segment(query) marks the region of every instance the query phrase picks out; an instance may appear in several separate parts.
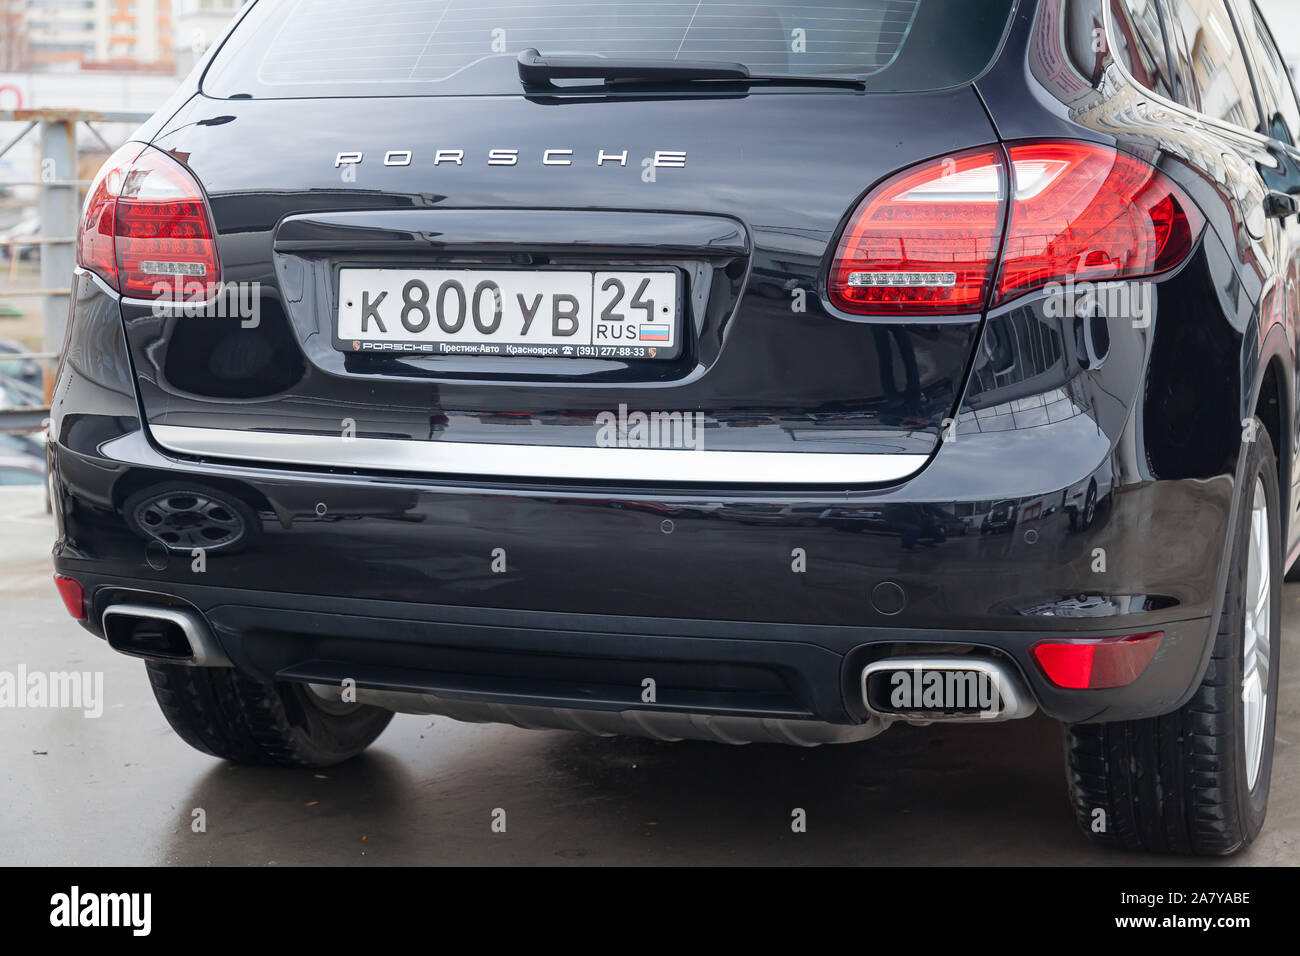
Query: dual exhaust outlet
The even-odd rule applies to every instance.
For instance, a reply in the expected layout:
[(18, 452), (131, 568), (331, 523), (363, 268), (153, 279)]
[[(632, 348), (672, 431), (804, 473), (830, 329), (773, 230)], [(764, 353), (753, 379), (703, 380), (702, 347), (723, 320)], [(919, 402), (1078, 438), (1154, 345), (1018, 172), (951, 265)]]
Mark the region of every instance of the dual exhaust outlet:
[(199, 667), (232, 667), (230, 662), (202, 616), (198, 612), (179, 608), (130, 603), (110, 605), (103, 613), (102, 625), (109, 646), (120, 653), (153, 661)]
[[(888, 658), (869, 663), (861, 672), (862, 701), (872, 716), (888, 722), (901, 720), (913, 723), (1004, 721), (1030, 716), (1037, 706), (1012, 668), (994, 659), (965, 656)], [(202, 615), (195, 610), (135, 603), (109, 605), (101, 620), (108, 645), (120, 653), (148, 660), (197, 667), (232, 667), (230, 662)]]
[(1036, 711), (1036, 703), (1013, 668), (995, 659), (965, 655), (939, 657), (886, 658), (867, 664), (861, 675), (862, 701), (872, 716), (888, 721), (901, 720), (918, 724), (937, 722), (999, 722), (1027, 717)]

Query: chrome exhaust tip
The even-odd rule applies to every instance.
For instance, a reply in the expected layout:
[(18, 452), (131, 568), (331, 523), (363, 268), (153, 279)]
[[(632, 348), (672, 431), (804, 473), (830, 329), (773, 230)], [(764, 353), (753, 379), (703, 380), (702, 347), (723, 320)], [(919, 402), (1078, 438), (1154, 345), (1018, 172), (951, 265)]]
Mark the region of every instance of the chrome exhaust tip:
[(862, 702), (873, 716), (923, 725), (938, 722), (999, 722), (1027, 717), (1036, 711), (1036, 702), (1012, 667), (987, 657), (952, 656), (932, 657), (887, 658), (869, 664), (861, 671)]
[(200, 613), (178, 608), (124, 603), (109, 606), (103, 613), (101, 622), (109, 646), (119, 653), (148, 660), (199, 667), (233, 667)]

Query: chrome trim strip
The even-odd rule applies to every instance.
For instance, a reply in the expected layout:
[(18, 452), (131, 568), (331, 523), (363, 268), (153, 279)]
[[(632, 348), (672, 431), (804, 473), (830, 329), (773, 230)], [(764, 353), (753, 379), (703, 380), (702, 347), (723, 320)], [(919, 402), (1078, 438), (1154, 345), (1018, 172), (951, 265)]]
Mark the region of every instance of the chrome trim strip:
[(741, 484), (848, 485), (897, 481), (920, 471), (928, 456), (916, 454), (847, 454), (608, 448), (354, 438), (288, 433), (158, 425), (150, 428), (153, 437), (166, 449), (182, 454), (293, 465), (370, 469), (437, 474), (501, 477)]

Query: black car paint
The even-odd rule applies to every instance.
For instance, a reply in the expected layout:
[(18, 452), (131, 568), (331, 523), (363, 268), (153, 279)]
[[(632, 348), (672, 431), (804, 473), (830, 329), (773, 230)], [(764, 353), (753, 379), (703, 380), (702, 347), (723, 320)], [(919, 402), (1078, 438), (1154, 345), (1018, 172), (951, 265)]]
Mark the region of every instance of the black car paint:
[[(292, 302), (285, 288), (318, 264), (286, 242), (288, 222), (319, 254), (338, 225), (403, 245), (455, 210), (484, 209), (483, 229), (542, 194), (569, 236), (591, 236), (596, 211), (626, 213), (605, 250), (544, 249), (540, 254), (576, 263), (618, 252), (676, 262), (710, 287), (690, 359), (678, 364), (596, 362), (582, 371), (541, 359), (488, 368), (466, 361), (357, 360), (310, 338), (287, 391), (218, 398), (171, 382), (165, 354), (179, 327), (82, 272), (75, 280), (70, 334), (53, 401), (50, 454), (61, 506), (56, 568), (85, 582), (98, 610), (124, 590), (187, 601), (206, 613), (234, 659), (263, 676), (327, 677), (341, 666), (369, 667), (374, 686), (436, 687), (449, 696), (622, 709), (641, 706), (635, 664), (750, 667), (721, 681), (712, 698), (664, 698), (661, 708), (863, 720), (853, 687), (863, 659), (891, 647), (957, 645), (988, 648), (1015, 661), (1045, 713), (1068, 720), (1119, 719), (1168, 712), (1186, 700), (1204, 672), (1222, 594), (1245, 419), (1257, 413), (1273, 424), (1290, 519), (1296, 510), (1295, 295), (1272, 294), (1277, 276), (1296, 275), (1296, 225), (1267, 219), (1258, 238), (1245, 225), (1263, 196), (1253, 169), (1274, 162), (1263, 137), (1222, 127), (1134, 88), (1062, 92), (1046, 78), (1061, 57), (1045, 28), (1066, 0), (1021, 1), (996, 63), (970, 87), (916, 96), (813, 92), (558, 102), (514, 96), (482, 101), (214, 101), (196, 94), (148, 130), (155, 144), (186, 160), (210, 194), (227, 280), (260, 280), (298, 334), (328, 314), (326, 299)], [(833, 313), (818, 293), (799, 315), (782, 299), (794, 288), (820, 293), (834, 238), (859, 197), (883, 176), (919, 160), (978, 144), (1044, 137), (1091, 139), (1152, 160), (1193, 198), (1209, 223), (1189, 261), (1158, 281), (1150, 327), (1109, 320), (1109, 355), (1096, 366), (1078, 351), (1071, 318), (1052, 318), (1042, 292), (955, 323), (851, 319)], [(373, 432), (429, 439), (446, 436), (451, 412), (472, 414), (487, 433), (508, 438), (521, 413), (535, 421), (536, 440), (565, 442), (564, 421), (625, 402), (708, 409), (724, 447), (754, 449), (793, 415), (849, 427), (872, 403), (840, 399), (854, 354), (867, 370), (889, 343), (909, 343), (920, 358), (928, 466), (893, 486), (850, 488), (720, 488), (512, 482), (460, 476), (419, 477), (181, 459), (150, 441), (146, 421), (270, 428), (290, 416), (302, 428), (337, 431), (340, 407), (365, 406)], [(331, 161), (341, 148), (398, 148), (425, 134), (400, 117), (435, 108), (468, 150), (508, 131), (517, 145), (596, 147), (622, 123), (641, 142), (688, 150), (692, 162), (633, 195), (572, 169), (448, 170), (413, 191), (411, 169), (369, 170), (345, 189)], [(204, 572), (131, 532), (120, 504), (142, 486), (181, 479), (221, 489), (253, 505), (264, 525), (252, 547), (210, 559)], [(1150, 668), (1129, 688), (1069, 693), (1050, 686), (1026, 650), (1044, 634), (1094, 636), (1155, 631), (1167, 634)], [(804, 394), (759, 380), (747, 394), (715, 385), (729, 355), (753, 360), (757, 332), (806, 330), (814, 322), (843, 362), (795, 384)], [(898, 532), (853, 521), (864, 509), (926, 506), (974, 522), (1010, 501), (1016, 516), (1013, 534), (924, 536), (908, 550)], [(735, 221), (745, 234), (719, 250), (698, 237), (657, 250), (632, 224), (660, 213)], [(997, 340), (1031, 333), (1060, 345), (1024, 358), (1011, 375), (981, 375)], [(1071, 488), (1100, 475), (1112, 490), (1088, 528), (1073, 527), (1063, 503)], [(414, 254), (477, 253), (472, 228)], [(890, 134), (853, 128), (845, 116), (888, 108)], [(884, 581), (903, 588), (905, 607), (882, 613), (871, 598)], [(274, 141), (291, 140), (278, 151), (230, 150), (229, 142)], [(510, 555), (507, 574), (492, 573), (490, 556), (500, 546)], [(795, 548), (808, 555), (808, 574), (791, 572)], [(604, 682), (588, 674), (590, 661), (606, 662)], [(1300, 529), (1285, 520), (1289, 556)], [(950, 416), (957, 440), (938, 442)]]
[[(366, 100), (364, 112), (342, 127), (305, 125), (292, 156), (250, 156), (228, 147), (232, 136), (260, 141), (292, 123), (303, 107), (298, 99), (221, 103), (221, 111), (240, 110), (239, 120), (214, 128), (194, 124), (213, 109), (208, 100), (193, 100), (154, 143), (182, 154), (210, 195), (226, 280), (262, 283), (267, 332), (286, 319), (307, 357), (301, 379), (276, 381), (233, 408), (208, 401), (224, 383), (196, 381), (170, 388), (165, 356), (211, 326), (154, 317), (150, 305), (123, 307), (145, 409), (153, 425), (177, 421), (227, 428), (259, 428), (288, 417), (302, 430), (336, 435), (347, 409), (370, 404), (357, 419), (357, 434), (428, 439), (430, 409), (451, 419), (437, 436), (450, 440), (575, 444), (572, 424), (619, 405), (705, 413), (712, 450), (761, 450), (788, 443), (789, 428), (889, 431), (891, 450), (928, 454), (937, 445), (940, 423), (954, 411), (980, 318), (908, 324), (883, 337), (881, 326), (834, 314), (818, 295), (827, 249), (858, 199), (873, 182), (920, 159), (992, 140), (993, 130), (972, 89), (876, 98), (831, 94), (560, 102), (508, 96), (493, 100), (493, 125), (481, 124), (479, 98), (439, 98), (437, 127), (409, 124), (411, 99)], [(336, 353), (328, 326), (335, 307), (329, 269), (346, 265), (465, 264), (584, 266), (611, 262), (681, 271), (694, 327), (685, 356), (674, 362), (461, 357), (403, 358)], [(599, 148), (627, 148), (633, 158), (681, 143), (688, 142), (686, 169), (660, 169), (649, 184), (635, 158), (624, 168), (544, 167), (540, 152), (551, 145), (594, 158)], [(896, 142), (868, 160), (862, 155), (862, 123), (884, 115), (912, 116), (924, 112), (925, 122), (900, 127)], [(424, 157), (450, 146), (467, 151), (464, 165), (384, 167), (378, 153), (412, 147)], [(485, 158), (506, 128), (515, 142), (535, 142), (536, 163), (492, 169)], [(335, 157), (359, 148), (376, 161), (355, 167), (356, 182), (344, 184)], [(766, 130), (814, 129), (821, 151), (813, 164), (800, 138), (773, 139)], [(891, 392), (879, 357), (897, 351)], [(834, 452), (846, 446), (812, 441), (799, 447)], [(534, 428), (517, 428), (520, 414), (529, 414)], [(796, 291), (807, 309), (794, 311)], [(549, 209), (531, 209), (540, 195)]]

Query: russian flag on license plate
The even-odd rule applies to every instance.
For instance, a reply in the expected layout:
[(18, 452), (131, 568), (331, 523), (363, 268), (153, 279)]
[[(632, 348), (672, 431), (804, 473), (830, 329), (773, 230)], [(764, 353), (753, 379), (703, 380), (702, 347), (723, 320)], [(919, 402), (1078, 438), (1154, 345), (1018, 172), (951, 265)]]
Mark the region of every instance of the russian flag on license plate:
[(645, 342), (668, 342), (670, 338), (670, 327), (666, 325), (641, 325), (639, 328), (639, 340)]

